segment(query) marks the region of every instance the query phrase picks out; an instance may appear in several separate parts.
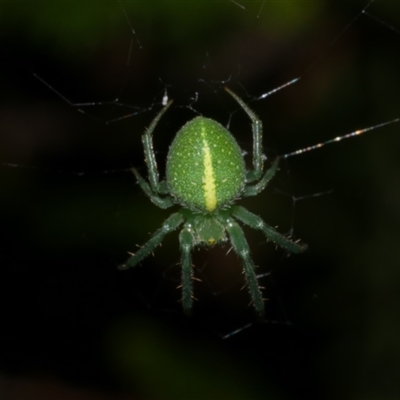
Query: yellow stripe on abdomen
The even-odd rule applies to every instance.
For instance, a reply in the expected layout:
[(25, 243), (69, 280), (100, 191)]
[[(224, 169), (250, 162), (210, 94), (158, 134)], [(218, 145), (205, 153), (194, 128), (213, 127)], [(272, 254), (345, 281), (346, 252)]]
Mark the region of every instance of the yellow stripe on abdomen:
[(212, 162), (211, 152), (207, 142), (203, 137), (203, 143), (204, 147), (203, 149), (204, 153), (204, 157), (203, 161), (204, 165), (204, 171), (203, 184), (205, 204), (206, 209), (211, 212), (216, 208), (217, 204), (216, 186), (215, 185), (214, 172)]

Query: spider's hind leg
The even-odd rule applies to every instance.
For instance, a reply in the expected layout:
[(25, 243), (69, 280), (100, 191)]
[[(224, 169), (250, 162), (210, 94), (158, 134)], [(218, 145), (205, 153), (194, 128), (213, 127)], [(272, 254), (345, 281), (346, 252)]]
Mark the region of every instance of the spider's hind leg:
[(277, 170), (279, 161), (279, 158), (276, 158), (274, 162), (270, 168), (266, 171), (264, 175), (260, 180), (260, 181), (253, 185), (246, 186), (244, 191), (243, 196), (247, 197), (248, 196), (254, 196), (258, 194), (265, 189), (265, 188), (269, 182), (274, 176)]
[(152, 136), (153, 132), (164, 113), (165, 113), (172, 103), (171, 99), (159, 112), (153, 120), (150, 125), (142, 136), (142, 141), (144, 149), (145, 156), (148, 169), (149, 179), (151, 188), (154, 193), (163, 194), (168, 194), (168, 189), (165, 181), (159, 181), (159, 174), (155, 157), (153, 146), (153, 140)]
[(253, 138), (253, 169), (248, 172), (246, 178), (248, 182), (253, 182), (261, 178), (263, 167), (262, 142), (262, 123), (258, 116), (252, 110), (241, 98), (229, 89), (230, 88), (225, 87), (225, 91), (227, 91), (237, 102), (243, 109), (247, 114), (251, 120), (252, 124)]
[(149, 184), (140, 174), (137, 170), (133, 168), (132, 171), (134, 174), (136, 178), (138, 183), (143, 191), (150, 199), (155, 205), (163, 209), (169, 208), (175, 204), (171, 196), (160, 197), (156, 192), (154, 192)]

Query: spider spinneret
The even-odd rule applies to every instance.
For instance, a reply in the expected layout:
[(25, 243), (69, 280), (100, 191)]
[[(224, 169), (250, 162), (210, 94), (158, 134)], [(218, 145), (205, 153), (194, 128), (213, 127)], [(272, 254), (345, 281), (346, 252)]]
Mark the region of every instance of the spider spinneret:
[(229, 131), (216, 121), (203, 117), (197, 117), (188, 122), (179, 130), (170, 147), (167, 158), (166, 180), (160, 180), (153, 148), (152, 134), (161, 117), (171, 105), (171, 101), (158, 113), (142, 137), (149, 178), (149, 183), (134, 168), (133, 171), (141, 188), (154, 204), (165, 209), (179, 204), (182, 208), (171, 215), (153, 235), (148, 242), (118, 268), (124, 270), (135, 266), (152, 252), (162, 241), (165, 235), (177, 229), (183, 224), (179, 237), (181, 252), (182, 274), (182, 302), (184, 311), (188, 313), (192, 310), (193, 294), (193, 272), (191, 252), (198, 245), (212, 246), (218, 242), (230, 240), (233, 248), (243, 261), (244, 273), (252, 301), (257, 312), (262, 314), (264, 310), (264, 303), (246, 239), (243, 231), (237, 221), (263, 232), (267, 239), (293, 253), (305, 251), (306, 245), (293, 242), (265, 223), (261, 218), (243, 207), (233, 204), (242, 197), (255, 196), (261, 192), (275, 174), (278, 166), (278, 158), (263, 175), (262, 133), (262, 123), (253, 111), (231, 90), (224, 88), (235, 99), (252, 120), (253, 142), (253, 152), (252, 169), (246, 171), (241, 149)]

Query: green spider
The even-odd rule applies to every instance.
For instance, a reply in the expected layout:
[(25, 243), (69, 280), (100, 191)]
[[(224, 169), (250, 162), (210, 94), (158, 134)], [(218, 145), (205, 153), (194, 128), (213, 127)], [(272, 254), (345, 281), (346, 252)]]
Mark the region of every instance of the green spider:
[(133, 171), (141, 188), (154, 204), (163, 209), (179, 204), (182, 208), (168, 217), (146, 244), (128, 259), (119, 269), (124, 270), (135, 266), (151, 253), (162, 241), (165, 235), (175, 230), (183, 224), (179, 237), (181, 252), (182, 278), (182, 301), (184, 312), (191, 313), (193, 298), (193, 274), (191, 251), (198, 245), (212, 246), (218, 242), (230, 240), (233, 248), (243, 261), (244, 271), (252, 302), (257, 312), (262, 314), (264, 310), (264, 301), (259, 287), (254, 265), (250, 255), (250, 250), (243, 231), (237, 221), (263, 232), (267, 239), (293, 253), (301, 253), (307, 246), (289, 240), (263, 221), (260, 217), (234, 203), (242, 197), (258, 195), (264, 188), (275, 174), (278, 166), (278, 158), (263, 176), (262, 131), (262, 123), (253, 111), (232, 90), (224, 89), (235, 99), (252, 120), (253, 144), (253, 168), (247, 172), (240, 147), (229, 131), (217, 122), (211, 119), (199, 116), (186, 123), (178, 132), (171, 145), (167, 156), (166, 179), (160, 181), (152, 141), (152, 134), (160, 119), (170, 106), (171, 101), (158, 113), (142, 137), (149, 178), (149, 183), (134, 168)]

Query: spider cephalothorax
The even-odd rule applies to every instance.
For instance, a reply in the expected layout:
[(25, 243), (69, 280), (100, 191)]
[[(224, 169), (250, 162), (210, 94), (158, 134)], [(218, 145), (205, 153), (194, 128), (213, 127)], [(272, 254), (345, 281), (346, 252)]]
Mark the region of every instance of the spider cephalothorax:
[(152, 134), (159, 120), (171, 104), (171, 100), (156, 116), (142, 137), (149, 175), (149, 183), (135, 170), (133, 171), (142, 189), (158, 207), (165, 208), (178, 204), (182, 208), (171, 215), (154, 234), (149, 241), (124, 263), (119, 269), (127, 269), (136, 265), (154, 250), (162, 241), (165, 235), (183, 225), (179, 238), (181, 250), (182, 276), (182, 302), (185, 312), (191, 312), (193, 296), (193, 271), (191, 257), (191, 251), (198, 245), (213, 245), (221, 241), (230, 240), (234, 250), (242, 259), (244, 266), (244, 272), (252, 301), (257, 312), (262, 313), (264, 309), (264, 304), (248, 245), (243, 232), (237, 221), (262, 231), (268, 239), (291, 252), (298, 253), (304, 250), (306, 246), (290, 240), (265, 223), (261, 218), (242, 207), (234, 204), (241, 197), (257, 195), (264, 189), (277, 170), (278, 158), (263, 175), (262, 132), (262, 123), (252, 110), (233, 92), (226, 88), (224, 89), (238, 102), (251, 119), (253, 134), (253, 165), (251, 170), (246, 171), (242, 153), (237, 143), (228, 130), (214, 120), (202, 117), (196, 117), (184, 125), (178, 132), (170, 147), (167, 158), (166, 180), (160, 182), (152, 142)]

